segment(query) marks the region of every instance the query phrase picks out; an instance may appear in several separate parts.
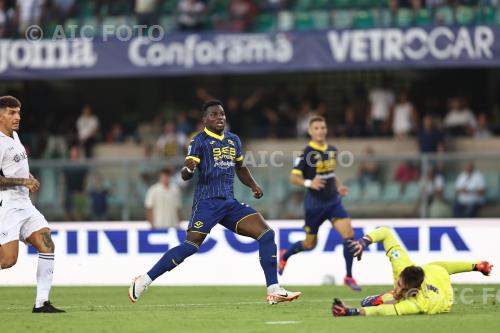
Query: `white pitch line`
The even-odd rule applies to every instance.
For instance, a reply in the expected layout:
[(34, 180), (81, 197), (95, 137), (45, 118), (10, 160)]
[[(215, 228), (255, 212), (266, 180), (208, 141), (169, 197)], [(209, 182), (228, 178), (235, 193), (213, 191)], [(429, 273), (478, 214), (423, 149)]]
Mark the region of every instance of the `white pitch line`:
[(296, 324), (303, 323), (300, 321), (267, 321), (269, 322), (265, 322), (265, 324), (272, 325), (283, 325)]
[[(58, 307), (65, 309), (84, 309), (88, 310), (95, 309), (128, 309), (132, 307), (147, 308), (166, 308), (189, 307), (209, 307), (225, 305), (253, 305), (266, 304), (265, 301), (253, 302), (236, 302), (214, 303), (189, 303), (167, 304), (140, 304), (118, 305), (91, 305), (93, 304), (85, 305), (58, 305)], [(306, 303), (312, 303), (331, 302), (331, 299), (312, 299), (304, 300), (300, 299), (295, 302)], [(25, 307), (8, 307), (4, 310), (23, 310), (28, 309)], [(345, 301), (356, 301), (359, 299), (342, 299)]]

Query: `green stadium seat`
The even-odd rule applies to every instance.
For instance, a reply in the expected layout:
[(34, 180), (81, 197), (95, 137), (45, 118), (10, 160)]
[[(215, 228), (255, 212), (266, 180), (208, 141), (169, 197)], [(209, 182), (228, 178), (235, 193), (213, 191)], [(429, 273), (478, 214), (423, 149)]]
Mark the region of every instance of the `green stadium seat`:
[(333, 27), (337, 29), (340, 29), (351, 28), (353, 24), (353, 16), (352, 11), (348, 10), (335, 10), (332, 15)]
[(490, 201), (496, 202), (500, 201), (500, 175), (497, 173), (489, 173), (485, 175), (485, 180), (487, 185), (486, 196), (487, 200)]
[(313, 0), (297, 0), (295, 1), (294, 10), (297, 11), (307, 11), (314, 7)]
[(465, 6), (459, 6), (456, 10), (456, 20), (457, 24), (462, 25), (470, 25), (475, 23), (476, 14), (473, 8)]
[(393, 19), (390, 10), (384, 9), (382, 9), (377, 11), (377, 25), (381, 27), (388, 27), (392, 26)]
[(313, 19), (313, 23), (314, 29), (319, 30), (325, 30), (330, 28), (330, 15), (325, 11), (315, 11), (311, 13)]
[(268, 32), (274, 30), (275, 26), (275, 22), (274, 17), (272, 14), (262, 14), (258, 16), (257, 17), (255, 21), (254, 30), (257, 32)]
[(361, 197), (361, 190), (359, 185), (357, 182), (353, 182), (355, 183), (349, 184), (349, 193), (345, 198), (344, 196), (343, 201), (348, 202), (355, 202), (360, 201)]
[(412, 10), (405, 8), (403, 8), (398, 10), (396, 14), (396, 18), (395, 22), (397, 27), (408, 27), (412, 25), (413, 23), (413, 14)]
[(415, 21), (416, 25), (421, 26), (427, 26), (432, 24), (432, 18), (430, 13), (428, 9), (424, 8), (418, 11), (415, 16)]
[(377, 0), (353, 0), (352, 2), (354, 3), (356, 8), (365, 9), (373, 9), (378, 7), (379, 1)]
[(323, 10), (327, 10), (331, 8), (331, 1), (329, 0), (313, 0), (313, 7), (314, 9)]
[(384, 188), (383, 197), (383, 201), (388, 202), (396, 202), (401, 201), (401, 185), (395, 182), (389, 182)]
[(230, 0), (215, 0), (213, 3), (213, 4), (210, 9), (210, 12), (216, 14), (221, 14), (225, 15), (227, 13), (229, 6)]
[(363, 197), (364, 200), (372, 202), (379, 201), (381, 197), (381, 185), (378, 183), (369, 183), (365, 186), (364, 190)]
[(295, 30), (302, 31), (307, 31), (312, 30), (313, 26), (313, 20), (312, 15), (308, 12), (296, 12), (295, 15), (294, 26)]
[(127, 16), (107, 16), (103, 18), (102, 23), (103, 26), (106, 25), (117, 27), (125, 25), (129, 24), (128, 23)]
[(293, 29), (294, 25), (294, 16), (292, 12), (288, 11), (281, 11), (278, 13), (277, 20), (277, 29), (280, 31), (289, 31)]
[(445, 183), (444, 192), (444, 197), (446, 201), (450, 202), (450, 203), (454, 201), (456, 197), (455, 186), (455, 182), (453, 181), (449, 181)]
[(358, 29), (364, 29), (371, 28), (375, 26), (375, 18), (372, 12), (367, 10), (360, 10), (356, 12), (354, 19), (354, 27)]
[(405, 186), (405, 188), (403, 193), (402, 200), (405, 202), (417, 202), (420, 191), (419, 185), (416, 183), (410, 183)]
[(175, 30), (177, 25), (176, 18), (173, 16), (167, 15), (163, 15), (165, 16), (161, 16), (159, 21), (159, 25), (162, 26), (166, 33), (167, 32), (171, 32)]
[(174, 14), (175, 10), (176, 11), (178, 3), (178, 1), (174, 0), (165, 0), (167, 1), (163, 1), (163, 3), (160, 8), (160, 14), (165, 15), (169, 15)]
[(97, 28), (95, 29), (86, 29), (85, 33), (85, 37), (93, 37), (98, 35), (100, 29), (97, 29), (98, 25), (99, 27), (98, 21), (96, 17), (87, 17), (82, 20), (82, 26), (92, 26)]
[(477, 19), (478, 23), (488, 24), (489, 25), (493, 25), (495, 22), (495, 11), (493, 7), (489, 6), (482, 6), (477, 12)]
[(495, 13), (495, 17), (494, 24), (496, 25), (500, 25), (500, 7), (498, 8), (497, 9)]
[(452, 7), (444, 6), (436, 9), (434, 17), (434, 23), (436, 24), (449, 25), (453, 25), (454, 23), (454, 15)]
[(86, 0), (85, 2), (84, 0), (81, 8), (82, 17), (87, 18), (95, 16), (95, 1), (89, 0)]
[(354, 8), (353, 1), (351, 0), (333, 0), (333, 8), (336, 9)]

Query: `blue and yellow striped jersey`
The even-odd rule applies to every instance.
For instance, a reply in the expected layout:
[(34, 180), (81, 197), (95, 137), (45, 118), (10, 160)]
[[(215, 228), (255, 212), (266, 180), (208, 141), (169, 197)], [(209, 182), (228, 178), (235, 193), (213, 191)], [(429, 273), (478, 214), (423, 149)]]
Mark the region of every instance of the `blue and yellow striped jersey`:
[(302, 175), (306, 179), (312, 179), (318, 176), (326, 181), (326, 186), (319, 191), (308, 189), (305, 198), (305, 209), (317, 208), (335, 204), (340, 200), (337, 190), (335, 176), (336, 166), (337, 148), (333, 146), (326, 144), (322, 146), (316, 143), (311, 141), (300, 156), (294, 163), (293, 174)]
[(193, 201), (193, 205), (201, 200), (213, 198), (224, 198), (228, 199), (234, 197), (234, 184), (235, 162), (243, 160), (241, 148), (241, 142), (238, 136), (229, 132), (224, 132), (220, 135), (212, 132), (205, 128), (202, 132), (198, 133), (193, 139), (188, 147), (188, 154), (186, 158), (195, 160), (198, 164), (198, 180), (195, 191)]

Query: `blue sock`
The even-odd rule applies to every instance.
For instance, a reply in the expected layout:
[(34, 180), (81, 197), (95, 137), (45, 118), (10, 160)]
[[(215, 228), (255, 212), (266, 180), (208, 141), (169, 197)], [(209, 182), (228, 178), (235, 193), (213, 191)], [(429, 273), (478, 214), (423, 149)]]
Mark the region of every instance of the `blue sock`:
[(173, 269), (184, 261), (188, 257), (192, 255), (197, 252), (199, 248), (197, 244), (189, 241), (186, 241), (178, 246), (171, 249), (163, 255), (161, 259), (157, 262), (147, 274), (153, 281), (164, 273)]
[(275, 235), (274, 231), (272, 229), (268, 229), (257, 239), (259, 244), (259, 249), (260, 263), (265, 275), (266, 283), (267, 286), (273, 285), (278, 283), (277, 274), (277, 247), (274, 239)]
[(353, 239), (351, 238), (347, 239), (346, 238), (343, 242), (343, 254), (345, 259), (346, 267), (346, 276), (348, 277), (352, 277), (352, 270), (353, 260), (353, 256), (349, 250), (348, 245), (348, 241)]
[(288, 260), (290, 256), (294, 255), (300, 252), (305, 251), (302, 240), (298, 242), (294, 243), (286, 252), (284, 255), (284, 259), (287, 260)]

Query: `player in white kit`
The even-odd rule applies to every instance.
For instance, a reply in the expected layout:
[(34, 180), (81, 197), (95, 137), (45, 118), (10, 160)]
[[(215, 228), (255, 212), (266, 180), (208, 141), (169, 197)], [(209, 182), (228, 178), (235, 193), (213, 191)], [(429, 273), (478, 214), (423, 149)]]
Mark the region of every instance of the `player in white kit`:
[(52, 284), (54, 264), (54, 244), (51, 238), (49, 226), (43, 215), (35, 208), (30, 199), (29, 192), (36, 192), (41, 184), (29, 173), (28, 157), (24, 147), (21, 143), (16, 132), (19, 128), (21, 116), (21, 102), (12, 96), (2, 96), (0, 100), (0, 271), (14, 266), (18, 258), (19, 246), (19, 240), (30, 244), (39, 251), (37, 274), (37, 292), (35, 304), (32, 313), (49, 313), (66, 312), (54, 307), (49, 300), (49, 294)]

